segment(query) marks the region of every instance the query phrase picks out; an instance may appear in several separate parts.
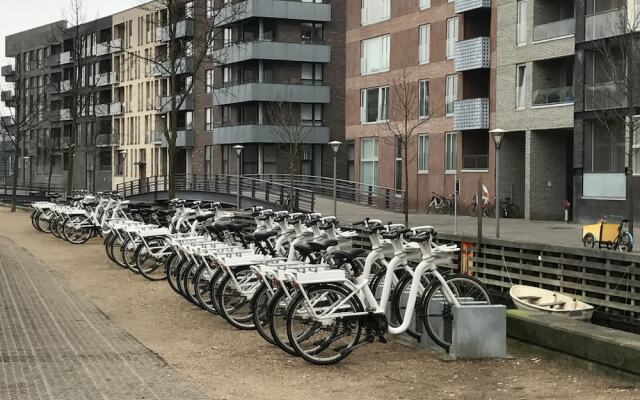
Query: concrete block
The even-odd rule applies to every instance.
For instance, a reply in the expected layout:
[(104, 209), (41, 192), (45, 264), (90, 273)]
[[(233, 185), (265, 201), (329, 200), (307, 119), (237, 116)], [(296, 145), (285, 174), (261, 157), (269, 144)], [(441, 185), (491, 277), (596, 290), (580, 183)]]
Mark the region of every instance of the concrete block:
[(506, 307), (502, 305), (472, 305), (466, 304), (462, 306), (453, 308), (452, 339), (452, 345), (449, 353), (452, 358), (459, 359), (482, 358), (506, 358)]

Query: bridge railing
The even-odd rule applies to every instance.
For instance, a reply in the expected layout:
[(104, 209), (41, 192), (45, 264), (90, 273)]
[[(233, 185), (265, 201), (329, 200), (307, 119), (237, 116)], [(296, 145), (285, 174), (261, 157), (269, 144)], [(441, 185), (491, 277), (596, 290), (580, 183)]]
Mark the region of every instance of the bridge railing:
[[(237, 195), (238, 183), (238, 177), (233, 175), (210, 175), (188, 174), (177, 174), (175, 178), (175, 192), (200, 192), (223, 193)], [(244, 198), (254, 199), (277, 205), (282, 205), (290, 192), (290, 186), (246, 176), (240, 176), (240, 195)], [(164, 192), (169, 190), (169, 176), (153, 176), (116, 185), (118, 193), (125, 197), (157, 192)], [(315, 192), (303, 188), (294, 187), (294, 209), (305, 212), (313, 212), (315, 208)]]
[[(366, 184), (352, 181), (336, 179), (336, 196), (338, 200), (350, 203), (399, 211), (403, 209), (405, 191), (385, 187)], [(329, 197), (333, 197), (333, 178), (302, 175), (293, 175), (294, 187), (313, 191), (317, 195)], [(253, 178), (289, 186), (291, 177), (286, 174), (259, 174), (255, 175), (247, 175)]]

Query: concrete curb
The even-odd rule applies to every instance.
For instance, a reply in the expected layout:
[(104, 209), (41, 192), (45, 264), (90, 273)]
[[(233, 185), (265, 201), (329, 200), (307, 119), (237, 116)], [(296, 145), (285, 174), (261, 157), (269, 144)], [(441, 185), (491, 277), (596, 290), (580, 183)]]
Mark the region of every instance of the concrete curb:
[(600, 326), (582, 321), (578, 321), (565, 317), (541, 313), (533, 313), (517, 310), (507, 310), (507, 335), (516, 339), (565, 353), (618, 369), (634, 373), (640, 375), (640, 335), (630, 333)]

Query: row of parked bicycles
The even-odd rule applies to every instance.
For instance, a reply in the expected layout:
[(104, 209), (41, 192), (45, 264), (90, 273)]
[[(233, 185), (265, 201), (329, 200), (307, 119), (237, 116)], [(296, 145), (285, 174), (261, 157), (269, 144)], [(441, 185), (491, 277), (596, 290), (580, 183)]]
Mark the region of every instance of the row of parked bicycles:
[[(335, 217), (270, 210), (257, 207), (235, 212), (228, 211), (220, 203), (173, 200), (164, 205), (132, 203), (110, 192), (93, 195), (82, 193), (63, 202), (59, 199), (49, 202), (34, 203), (31, 218), (34, 228), (74, 244), (81, 244), (96, 236), (102, 237), (106, 254), (114, 264), (153, 281), (166, 281), (174, 291), (187, 301), (223, 319), (238, 330), (255, 330), (264, 340), (290, 354), (299, 356), (311, 363), (323, 365), (337, 363), (365, 344), (377, 341), (385, 342), (385, 335), (407, 334), (420, 341), (423, 331), (438, 345), (447, 350), (452, 346), (449, 325), (454, 307), (467, 302), (491, 303), (491, 297), (483, 285), (474, 278), (438, 268), (438, 264), (445, 262), (459, 249), (454, 245), (438, 244), (436, 232), (432, 226), (409, 227), (368, 218), (350, 225), (342, 225)], [(353, 246), (364, 235), (370, 240), (370, 251)]]

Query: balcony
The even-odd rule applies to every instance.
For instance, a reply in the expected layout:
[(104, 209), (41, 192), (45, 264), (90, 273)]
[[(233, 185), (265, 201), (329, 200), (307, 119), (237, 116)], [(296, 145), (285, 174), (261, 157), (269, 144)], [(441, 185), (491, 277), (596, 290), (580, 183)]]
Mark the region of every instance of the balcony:
[(618, 8), (595, 14), (585, 16), (585, 41), (591, 41), (619, 35), (623, 34), (627, 25), (626, 16), (626, 12), (624, 8)]
[(457, 42), (455, 45), (455, 60), (454, 65), (457, 72), (479, 69), (490, 67), (490, 38), (486, 37), (480, 37), (472, 39)]
[(9, 90), (10, 91), (2, 91), (0, 95), (0, 100), (4, 102), (12, 102), (15, 100), (15, 96), (13, 91)]
[[(193, 110), (194, 108), (193, 95), (189, 93), (176, 96), (176, 102), (179, 103), (183, 97), (186, 97), (178, 109), (179, 111)], [(172, 96), (164, 96), (158, 98), (157, 108), (158, 112), (163, 113), (171, 112), (172, 106)]]
[(585, 111), (601, 110), (608, 109), (623, 108), (627, 107), (627, 95), (624, 84), (623, 82), (611, 82), (607, 83), (584, 85), (584, 107)]
[(573, 36), (575, 32), (575, 19), (573, 18), (566, 19), (534, 26), (533, 37), (534, 42), (554, 39)]
[[(280, 138), (274, 132), (277, 126), (267, 125), (254, 125), (245, 125), (217, 127), (213, 129), (213, 144), (231, 144), (254, 143), (280, 143)], [(305, 144), (327, 144), (330, 140), (330, 131), (328, 127), (304, 127), (309, 131), (305, 133)]]
[(459, 14), (479, 9), (486, 8), (491, 8), (491, 0), (455, 0), (455, 12)]
[(59, 121), (67, 121), (72, 119), (71, 117), (71, 113), (69, 109), (60, 109), (58, 113)]
[(110, 134), (106, 133), (108, 134), (101, 134), (97, 135), (96, 140), (96, 146), (99, 147), (115, 147), (119, 146), (119, 134), (115, 133), (114, 134)]
[(94, 76), (93, 79), (95, 87), (96, 86), (105, 86), (117, 83), (117, 73), (115, 72), (108, 72), (100, 74)]
[(2, 116), (1, 118), (0, 116), (2, 126), (5, 127), (10, 127), (15, 125), (14, 118), (11, 116)]
[[(175, 60), (176, 66), (175, 70), (176, 74), (194, 74), (194, 66), (193, 59), (189, 57), (183, 57)], [(171, 74), (170, 63), (169, 61), (165, 61), (158, 64), (151, 64), (150, 76), (169, 77)]]
[(154, 144), (159, 146), (163, 143), (164, 137), (164, 131), (160, 130), (155, 130), (151, 132), (151, 144)]
[(243, 62), (249, 60), (272, 60), (297, 62), (328, 63), (331, 61), (331, 49), (329, 45), (262, 41), (248, 42), (233, 44), (214, 51), (213, 56), (214, 60), (221, 64), (229, 64)]
[[(186, 37), (192, 37), (194, 32), (194, 24), (193, 20), (188, 19), (176, 23), (175, 39)], [(168, 26), (164, 26), (156, 28), (156, 40), (160, 42), (166, 42), (170, 41), (170, 34)]]
[(247, 0), (247, 1), (231, 4), (221, 10), (215, 17), (215, 25), (218, 26), (226, 25), (250, 18), (269, 18), (317, 22), (331, 22), (331, 5), (323, 3), (282, 0)]
[(475, 99), (462, 100), (454, 102), (454, 129), (462, 131), (469, 130), (488, 129), (489, 125), (489, 98), (477, 98)]
[(276, 102), (307, 103), (322, 103), (326, 104), (330, 102), (330, 90), (329, 86), (320, 86), (296, 84), (291, 84), (269, 83), (260, 82), (258, 83), (248, 83), (235, 85), (220, 89), (214, 89), (214, 97), (217, 101), (219, 105), (224, 105), (255, 101)]
[(48, 56), (45, 60), (45, 66), (48, 67), (54, 67), (70, 63), (72, 60), (72, 55), (70, 51), (66, 52), (52, 55)]
[(59, 93), (63, 93), (68, 92), (72, 90), (72, 85), (71, 80), (67, 80), (59, 82), (58, 89)]
[[(177, 132), (176, 141), (176, 147), (182, 148), (183, 147), (193, 147), (194, 141), (194, 133), (192, 129), (182, 128), (178, 128)], [(152, 142), (157, 145), (163, 148), (167, 148), (168, 144), (167, 139), (161, 131), (154, 131), (154, 135), (152, 138)]]
[(489, 162), (489, 158), (486, 154), (484, 155), (463, 155), (463, 165), (462, 169), (466, 171), (481, 171), (488, 170)]
[(6, 82), (15, 82), (15, 72), (12, 65), (6, 65), (1, 68), (1, 76), (4, 77)]
[(93, 52), (96, 56), (100, 56), (109, 54), (117, 52), (121, 50), (122, 38), (118, 38), (113, 40), (106, 42), (98, 44), (93, 48)]
[(573, 104), (574, 100), (574, 95), (573, 86), (566, 86), (562, 87), (546, 88), (535, 90), (533, 91), (532, 106), (544, 106), (566, 104)]
[(111, 103), (110, 108), (110, 113), (112, 116), (125, 114), (124, 113), (124, 108), (122, 103), (120, 102), (114, 102), (116, 103)]
[(110, 104), (97, 104), (94, 111), (96, 117), (104, 117), (111, 116), (110, 111)]

